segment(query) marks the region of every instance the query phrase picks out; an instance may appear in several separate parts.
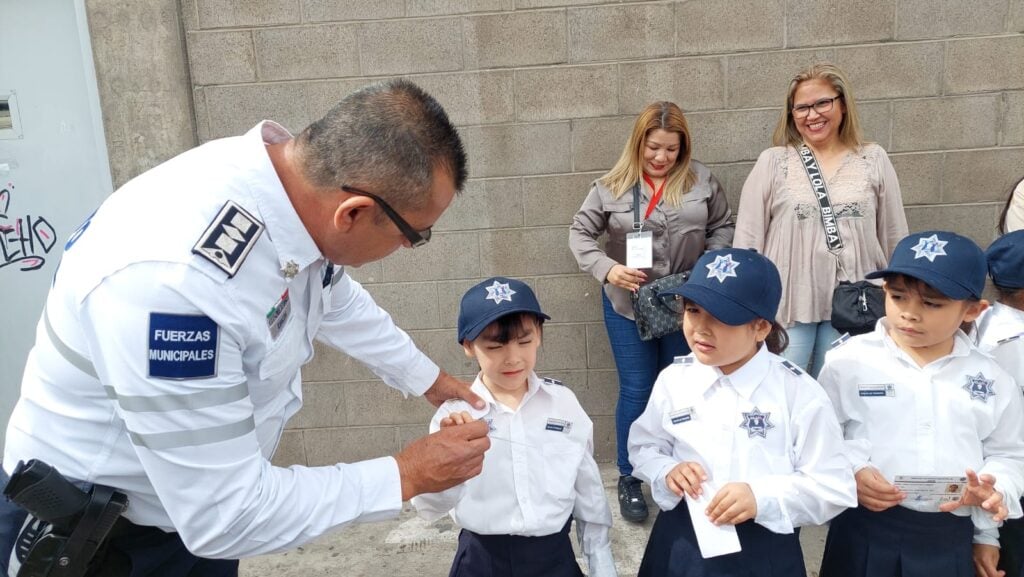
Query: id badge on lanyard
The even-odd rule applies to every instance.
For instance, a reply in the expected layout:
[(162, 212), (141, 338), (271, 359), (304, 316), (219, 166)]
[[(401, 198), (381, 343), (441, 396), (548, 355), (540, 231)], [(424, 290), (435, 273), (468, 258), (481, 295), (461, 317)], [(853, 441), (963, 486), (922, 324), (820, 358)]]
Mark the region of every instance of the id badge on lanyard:
[[(652, 189), (653, 194), (642, 222), (638, 218), (639, 214), (635, 212), (637, 220), (634, 224), (635, 232), (626, 234), (626, 267), (637, 269), (652, 268), (653, 264), (653, 236), (651, 232), (642, 230), (643, 224), (650, 216), (661, 197), (665, 186), (665, 181), (663, 180), (660, 188), (655, 187), (654, 182), (648, 175), (644, 174), (644, 179)], [(639, 196), (635, 196), (635, 202), (639, 204)], [(638, 206), (633, 209), (638, 211)]]

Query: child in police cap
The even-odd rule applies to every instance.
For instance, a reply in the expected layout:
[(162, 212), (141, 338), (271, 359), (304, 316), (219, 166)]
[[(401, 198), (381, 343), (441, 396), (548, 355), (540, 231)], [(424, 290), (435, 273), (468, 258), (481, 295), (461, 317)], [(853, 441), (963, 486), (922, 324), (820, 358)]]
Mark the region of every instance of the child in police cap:
[[(988, 305), (981, 298), (986, 276), (986, 256), (971, 240), (950, 232), (930, 231), (910, 235), (898, 243), (888, 267), (866, 276), (884, 279), (886, 313), (872, 333), (850, 338), (829, 351), (819, 379), (832, 400), (846, 439), (847, 454), (855, 470), (860, 506), (837, 517), (830, 526), (820, 573), (822, 577), (928, 576), (997, 577), (997, 527), (1006, 516), (1019, 517), (1024, 443), (1021, 394), (1010, 375), (976, 347), (960, 327), (975, 320)], [(932, 489), (907, 479), (897, 482), (897, 476), (931, 477)], [(958, 480), (963, 475), (967, 478), (966, 489)]]
[[(776, 354), (785, 348), (785, 332), (775, 321), (782, 289), (778, 270), (767, 258), (749, 249), (727, 249), (708, 252), (699, 259), (688, 282), (674, 291), (685, 337), (693, 352), (660, 372), (646, 409), (630, 428), (629, 456), (637, 476), (650, 483), (652, 495), (662, 510), (654, 524), (639, 572), (640, 577), (720, 576), (792, 577), (806, 574), (797, 530), (798, 526), (823, 523), (857, 502), (852, 472), (843, 454), (843, 440), (828, 398), (811, 376)], [(709, 525), (734, 526), (740, 547), (714, 551), (697, 535), (721, 530)]]
[(495, 277), (473, 286), (462, 298), (458, 321), (458, 340), (467, 355), (477, 361), (481, 369), (471, 389), (488, 403), (482, 411), (460, 400), (448, 401), (439, 408), (430, 425), (430, 431), (475, 419), (486, 419), (490, 428), (491, 447), (485, 454), (482, 474), (443, 493), (419, 495), (412, 500), (421, 517), (432, 521), (448, 513), (463, 528), (450, 576), (523, 577), (582, 577), (567, 533), (574, 518), (583, 552), (587, 558), (591, 577), (616, 577), (609, 536), (611, 515), (598, 468), (593, 458), (593, 425), (570, 389), (553, 379), (540, 378), (533, 372), (542, 338), (542, 325), (546, 318), (531, 288), (519, 280)]

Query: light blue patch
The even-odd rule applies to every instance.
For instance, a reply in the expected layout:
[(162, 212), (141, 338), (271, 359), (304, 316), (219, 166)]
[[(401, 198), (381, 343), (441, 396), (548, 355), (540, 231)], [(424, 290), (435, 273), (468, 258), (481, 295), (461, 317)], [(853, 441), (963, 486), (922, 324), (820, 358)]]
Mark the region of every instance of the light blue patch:
[(213, 320), (203, 315), (184, 315), (160, 313), (150, 313), (148, 360), (150, 377), (179, 380), (208, 378), (217, 375), (216, 360), (218, 344), (219, 328)]

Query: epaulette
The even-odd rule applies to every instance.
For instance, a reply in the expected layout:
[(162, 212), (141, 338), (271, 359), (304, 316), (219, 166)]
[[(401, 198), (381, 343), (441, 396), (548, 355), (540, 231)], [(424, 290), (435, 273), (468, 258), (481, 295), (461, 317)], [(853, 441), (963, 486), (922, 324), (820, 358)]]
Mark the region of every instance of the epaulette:
[(676, 364), (685, 366), (692, 365), (694, 361), (693, 357), (689, 355), (683, 356), (675, 356), (672, 364)]
[(206, 259), (225, 272), (230, 279), (236, 274), (255, 245), (258, 238), (265, 228), (264, 224), (235, 202), (228, 200), (211, 222), (191, 251)]
[(560, 380), (549, 377), (542, 377), (542, 382), (546, 384), (553, 385), (564, 386), (564, 383)]
[(799, 376), (805, 373), (803, 370), (790, 361), (784, 359), (781, 363), (785, 368), (795, 375)]
[(997, 341), (996, 346), (1001, 345), (1006, 343), (1015, 341), (1021, 339), (1024, 334), (1017, 334)]
[(830, 348), (834, 349), (844, 344), (850, 340), (851, 336), (849, 333), (845, 333), (835, 340), (830, 343)]

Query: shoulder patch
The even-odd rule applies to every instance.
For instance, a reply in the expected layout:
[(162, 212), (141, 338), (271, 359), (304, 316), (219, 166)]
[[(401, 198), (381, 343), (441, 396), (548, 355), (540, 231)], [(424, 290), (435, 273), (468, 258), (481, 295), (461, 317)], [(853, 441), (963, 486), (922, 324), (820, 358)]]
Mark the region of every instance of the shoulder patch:
[(849, 333), (845, 333), (835, 340), (830, 343), (830, 348), (836, 348), (844, 344), (850, 340), (851, 336)]
[(206, 259), (225, 272), (230, 279), (237, 273), (265, 227), (263, 223), (239, 205), (233, 201), (227, 201), (204, 232), (191, 251)]
[(803, 370), (790, 361), (784, 359), (781, 363), (783, 367), (784, 367), (788, 370), (795, 375), (799, 376), (805, 373)]
[(175, 380), (202, 379), (216, 376), (219, 327), (212, 319), (204, 315), (190, 315), (157, 313), (150, 313), (148, 337), (148, 372), (150, 377)]
[(560, 380), (549, 377), (542, 377), (542, 382), (546, 384), (553, 385), (564, 386), (564, 383)]
[(674, 356), (673, 364), (688, 366), (693, 364), (694, 360), (693, 356), (688, 355), (684, 356)]
[(1003, 344), (1019, 340), (1024, 336), (1024, 334), (1017, 334), (997, 341), (996, 345), (1003, 345)]

